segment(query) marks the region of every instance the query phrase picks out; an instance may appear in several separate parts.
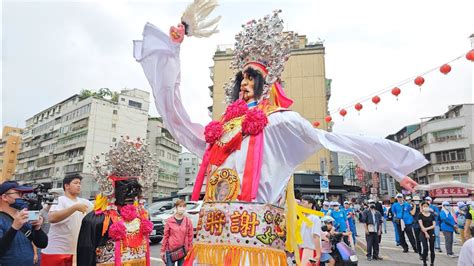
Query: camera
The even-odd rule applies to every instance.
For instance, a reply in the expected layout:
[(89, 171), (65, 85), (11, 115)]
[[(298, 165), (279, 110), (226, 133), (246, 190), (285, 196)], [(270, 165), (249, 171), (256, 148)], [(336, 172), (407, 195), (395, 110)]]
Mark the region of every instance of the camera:
[(48, 204), (50, 205), (54, 203), (55, 199), (55, 196), (48, 192), (50, 188), (51, 190), (52, 186), (51, 184), (39, 184), (32, 192), (24, 195), (24, 199), (28, 202), (28, 210), (31, 211), (37, 211), (39, 212), (42, 208), (43, 210), (43, 203)]

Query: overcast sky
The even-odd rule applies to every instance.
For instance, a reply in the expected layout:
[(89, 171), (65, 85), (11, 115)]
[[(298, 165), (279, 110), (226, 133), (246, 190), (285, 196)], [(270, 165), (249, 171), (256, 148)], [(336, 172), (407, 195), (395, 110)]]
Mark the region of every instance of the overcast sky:
[[(208, 39), (186, 38), (182, 46), (182, 98), (192, 119), (204, 124), (210, 121), (206, 107), (212, 104), (207, 87), (212, 83), (209, 77), (209, 67), (213, 64), (212, 57), (218, 44), (231, 44), (242, 23), (254, 18), (258, 19), (278, 8), (283, 10), (282, 17), (288, 30), (307, 35), (310, 42), (321, 38), (326, 48), (326, 77), (332, 79), (332, 95), (329, 105), (332, 110), (430, 69), (470, 50), (469, 36), (474, 32), (474, 1), (289, 1), (221, 1), (214, 14), (223, 16), (219, 25), (220, 33)], [(24, 127), (26, 119), (86, 88), (96, 89), (106, 87), (115, 90), (130, 88), (150, 89), (140, 66), (132, 57), (132, 40), (141, 38), (144, 23), (149, 22), (167, 31), (171, 25), (178, 23), (188, 1), (115, 1), (2, 1), (2, 67), (1, 124)], [(351, 106), (344, 121), (338, 115), (334, 115), (334, 132), (340, 132), (385, 137), (406, 125), (419, 122), (421, 118), (445, 113), (449, 105), (472, 102), (472, 64), (463, 58), (452, 64), (452, 72), (446, 77), (437, 71), (424, 77), (426, 81), (421, 91), (411, 83), (403, 87), (398, 101), (390, 94), (383, 95), (377, 111), (371, 102), (366, 102), (359, 116)], [(158, 115), (155, 107), (151, 104), (150, 115)]]

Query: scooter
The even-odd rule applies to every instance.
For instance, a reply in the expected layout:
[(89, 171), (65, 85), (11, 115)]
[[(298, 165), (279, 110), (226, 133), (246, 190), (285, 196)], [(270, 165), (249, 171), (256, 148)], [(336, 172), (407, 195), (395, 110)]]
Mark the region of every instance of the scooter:
[[(334, 259), (336, 261), (335, 265), (338, 266), (357, 266), (358, 264), (358, 258), (355, 251), (348, 246), (343, 240), (342, 242), (342, 234), (337, 234), (335, 235), (331, 235), (330, 238), (329, 237), (332, 247), (332, 251), (331, 255)], [(325, 261), (320, 263), (321, 266), (326, 265)]]

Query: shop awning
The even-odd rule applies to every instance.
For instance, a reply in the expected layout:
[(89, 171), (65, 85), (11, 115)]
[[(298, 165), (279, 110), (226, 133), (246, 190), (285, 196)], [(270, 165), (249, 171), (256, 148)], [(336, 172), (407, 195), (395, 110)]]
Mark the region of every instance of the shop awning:
[(454, 204), (460, 201), (464, 201), (465, 202), (474, 200), (470, 197), (448, 197), (450, 198), (444, 197), (438, 197), (433, 200), (434, 203), (442, 203), (443, 201), (447, 201)]

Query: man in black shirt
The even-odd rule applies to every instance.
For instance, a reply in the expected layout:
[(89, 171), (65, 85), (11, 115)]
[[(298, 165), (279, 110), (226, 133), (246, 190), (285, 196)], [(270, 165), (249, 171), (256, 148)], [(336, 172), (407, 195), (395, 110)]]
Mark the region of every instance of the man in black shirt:
[(365, 232), (367, 244), (367, 258), (369, 261), (374, 260), (383, 260), (379, 255), (379, 236), (381, 236), (382, 230), (382, 214), (376, 210), (375, 203), (371, 198), (368, 202), (369, 204), (369, 209), (365, 210), (363, 214), (365, 226)]

